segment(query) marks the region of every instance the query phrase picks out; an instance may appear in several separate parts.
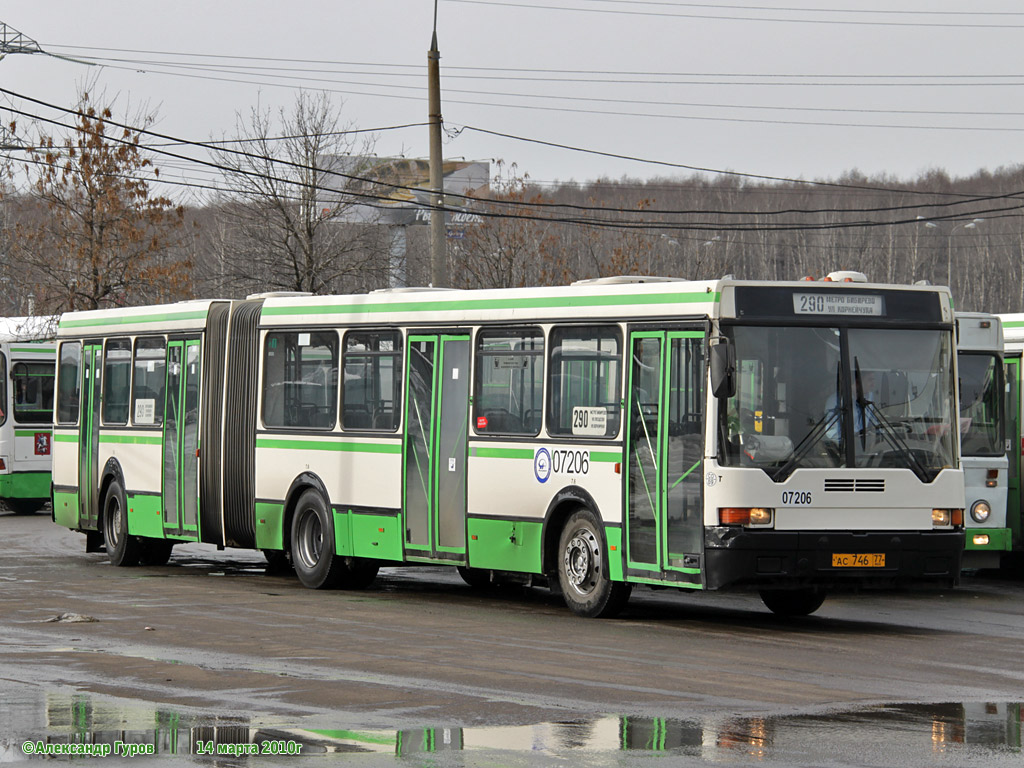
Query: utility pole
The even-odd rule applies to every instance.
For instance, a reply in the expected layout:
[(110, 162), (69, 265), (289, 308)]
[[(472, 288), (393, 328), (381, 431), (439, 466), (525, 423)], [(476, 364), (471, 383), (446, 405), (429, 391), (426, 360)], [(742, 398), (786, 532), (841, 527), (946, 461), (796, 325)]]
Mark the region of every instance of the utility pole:
[(428, 118), (430, 135), (429, 148), (429, 163), (432, 200), (430, 219), (430, 240), (431, 284), (434, 288), (448, 286), (443, 180), (442, 134), (442, 124), (439, 64), (440, 56), (437, 44), (437, 0), (434, 2), (434, 23), (431, 47), (428, 53)]

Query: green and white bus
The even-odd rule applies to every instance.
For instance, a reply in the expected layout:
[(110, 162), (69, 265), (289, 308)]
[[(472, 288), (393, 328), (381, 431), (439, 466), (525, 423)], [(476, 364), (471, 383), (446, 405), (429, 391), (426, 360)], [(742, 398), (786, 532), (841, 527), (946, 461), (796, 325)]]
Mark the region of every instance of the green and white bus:
[(1006, 441), (1006, 381), (1003, 362), (1003, 330), (999, 317), (983, 313), (956, 312), (962, 466), (965, 478), (965, 551), (962, 565), (965, 569), (1000, 568), (1002, 555), (1011, 548), (1011, 532), (1007, 526), (1008, 448)]
[[(953, 312), (947, 288), (875, 285), (859, 282), (695, 282), (658, 278), (606, 278), (557, 287), (469, 291), (402, 289), (349, 296), (284, 295), (69, 313), (61, 319), (55, 435), (54, 519), (86, 534), (89, 548), (104, 547), (115, 565), (164, 562), (176, 541), (261, 549), (277, 561), (286, 554), (306, 587), (366, 587), (382, 565), (448, 564), (472, 584), (507, 578), (548, 583), (581, 616), (611, 615), (624, 605), (633, 586), (755, 590), (776, 613), (810, 614), (831, 589), (956, 584), (963, 550), (963, 475), (959, 465)], [(861, 432), (855, 422), (867, 411), (872, 429)], [(865, 390), (871, 375), (877, 377), (877, 396)]]
[(50, 498), (51, 468), (51, 442), (53, 407), (55, 355), (55, 317), (10, 317), (0, 319), (0, 505), (19, 514), (30, 514), (44, 507)]
[(1000, 314), (1004, 340), (1004, 362), (1006, 378), (1006, 417), (1008, 470), (1007, 489), (1007, 512), (1006, 521), (1009, 532), (1009, 555), (1004, 555), (1004, 565), (1020, 567), (1024, 564), (1024, 503), (1021, 491), (1021, 474), (1024, 467), (1024, 423), (1022, 419), (1022, 375), (1022, 355), (1024, 351), (1024, 313)]

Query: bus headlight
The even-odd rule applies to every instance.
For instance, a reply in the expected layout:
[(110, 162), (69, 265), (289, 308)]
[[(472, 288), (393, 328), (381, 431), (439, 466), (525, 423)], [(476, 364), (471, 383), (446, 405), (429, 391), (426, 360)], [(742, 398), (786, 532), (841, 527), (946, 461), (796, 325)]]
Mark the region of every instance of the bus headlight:
[(964, 519), (964, 511), (962, 508), (958, 509), (936, 509), (932, 509), (932, 515), (933, 527), (937, 528), (962, 526)]
[(970, 515), (973, 520), (978, 523), (983, 523), (990, 517), (991, 511), (989, 503), (983, 500), (979, 500), (973, 504), (970, 511)]

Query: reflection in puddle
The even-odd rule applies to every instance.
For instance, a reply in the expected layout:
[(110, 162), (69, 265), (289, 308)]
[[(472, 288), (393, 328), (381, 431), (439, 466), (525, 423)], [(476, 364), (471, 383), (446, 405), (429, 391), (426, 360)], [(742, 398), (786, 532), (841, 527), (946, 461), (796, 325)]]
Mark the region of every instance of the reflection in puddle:
[(0, 734), (0, 762), (68, 755), (72, 753), (128, 757), (134, 754), (187, 757), (198, 763), (209, 757), (231, 761), (266, 758), (276, 764), (282, 757), (338, 754), (403, 757), (449, 752), (471, 753), (484, 757), (501, 753), (513, 764), (530, 765), (531, 756), (583, 758), (628, 766), (647, 755), (672, 754), (709, 762), (810, 762), (827, 756), (833, 765), (837, 754), (864, 766), (914, 764), (926, 756), (973, 757), (1019, 754), (1021, 746), (1021, 703), (913, 704), (877, 706), (837, 713), (751, 717), (704, 716), (688, 720), (645, 717), (617, 716), (520, 726), (446, 727), (399, 730), (355, 730), (271, 725), (244, 718), (207, 717), (182, 714), (171, 708), (147, 708), (87, 695), (48, 694), (42, 726), (37, 722), (43, 708), (28, 701), (14, 702), (32, 722), (8, 723)]

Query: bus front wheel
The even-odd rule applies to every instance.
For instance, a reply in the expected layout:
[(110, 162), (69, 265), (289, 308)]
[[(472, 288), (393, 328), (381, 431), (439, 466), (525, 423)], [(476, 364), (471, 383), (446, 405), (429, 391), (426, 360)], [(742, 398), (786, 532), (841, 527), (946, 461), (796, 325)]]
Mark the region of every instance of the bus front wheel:
[(111, 563), (115, 566), (133, 566), (138, 563), (141, 552), (141, 545), (138, 538), (129, 534), (127, 516), (126, 494), (119, 480), (114, 479), (110, 484), (104, 497), (102, 527), (106, 552)]
[(558, 552), (558, 576), (563, 598), (570, 609), (578, 615), (590, 618), (614, 616), (622, 610), (628, 600), (631, 590), (628, 584), (611, 580), (599, 524), (596, 515), (588, 509), (581, 508), (570, 516), (561, 533)]
[(824, 603), (826, 592), (809, 589), (798, 589), (796, 590), (763, 590), (759, 593), (763, 603), (773, 614), (789, 617), (807, 616), (815, 612)]
[(300, 496), (296, 506), (291, 529), (291, 551), (294, 570), (304, 586), (314, 589), (327, 589), (336, 587), (347, 569), (343, 558), (335, 554), (333, 520), (327, 505), (318, 490), (309, 489)]

